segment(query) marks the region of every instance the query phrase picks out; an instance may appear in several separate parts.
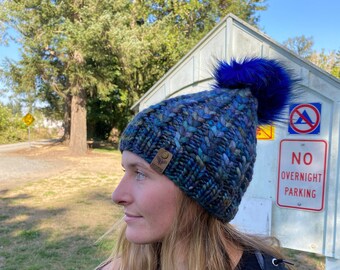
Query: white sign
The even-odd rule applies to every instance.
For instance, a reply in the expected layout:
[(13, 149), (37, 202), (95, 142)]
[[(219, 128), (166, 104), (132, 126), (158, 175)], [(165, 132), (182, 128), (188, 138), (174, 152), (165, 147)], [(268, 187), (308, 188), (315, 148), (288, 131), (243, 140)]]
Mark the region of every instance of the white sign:
[(294, 208), (306, 210), (319, 211), (323, 210), (324, 206), (325, 181), (326, 177), (326, 168), (327, 142), (323, 140), (294, 140), (284, 139), (280, 143), (278, 179), (277, 200), (277, 204), (282, 207)]

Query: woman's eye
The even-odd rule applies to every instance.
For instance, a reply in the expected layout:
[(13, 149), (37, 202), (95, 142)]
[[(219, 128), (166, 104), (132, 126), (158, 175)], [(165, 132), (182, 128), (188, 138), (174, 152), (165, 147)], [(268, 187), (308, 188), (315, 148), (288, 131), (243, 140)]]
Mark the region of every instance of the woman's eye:
[(145, 174), (139, 171), (136, 171), (136, 180), (141, 181), (139, 180), (144, 180), (145, 178)]

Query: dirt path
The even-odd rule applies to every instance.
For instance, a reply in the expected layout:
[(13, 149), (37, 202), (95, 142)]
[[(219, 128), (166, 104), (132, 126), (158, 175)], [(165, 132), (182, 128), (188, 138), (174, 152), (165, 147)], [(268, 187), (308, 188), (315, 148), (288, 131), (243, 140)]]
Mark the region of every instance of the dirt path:
[(46, 151), (51, 146), (43, 146), (41, 147), (34, 147), (21, 150), (1, 152), (0, 155), (0, 190), (6, 190), (30, 181), (37, 180), (54, 174), (64, 170), (71, 164), (60, 158), (60, 150), (63, 147), (53, 146), (60, 149), (52, 152), (56, 153), (55, 157)]
[[(59, 143), (55, 143), (50, 145), (42, 144), (38, 144), (34, 145), (30, 148), (26, 147), (20, 150), (0, 151), (0, 191), (8, 190), (31, 181), (35, 181), (52, 176), (65, 171), (74, 169), (79, 166), (83, 166), (90, 170), (110, 170), (110, 164), (112, 164), (112, 160), (102, 158), (98, 160), (99, 157), (103, 157), (103, 154), (94, 153), (91, 150), (86, 156), (78, 157), (72, 156), (66, 147)], [(89, 163), (93, 165), (90, 165), (85, 163)]]

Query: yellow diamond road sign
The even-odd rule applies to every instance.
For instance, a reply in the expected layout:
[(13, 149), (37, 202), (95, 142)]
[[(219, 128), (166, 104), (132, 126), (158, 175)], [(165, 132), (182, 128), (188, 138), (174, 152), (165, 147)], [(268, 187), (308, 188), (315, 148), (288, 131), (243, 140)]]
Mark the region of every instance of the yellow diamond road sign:
[(30, 126), (34, 121), (35, 120), (33, 116), (29, 113), (27, 113), (22, 119), (24, 123), (28, 126)]

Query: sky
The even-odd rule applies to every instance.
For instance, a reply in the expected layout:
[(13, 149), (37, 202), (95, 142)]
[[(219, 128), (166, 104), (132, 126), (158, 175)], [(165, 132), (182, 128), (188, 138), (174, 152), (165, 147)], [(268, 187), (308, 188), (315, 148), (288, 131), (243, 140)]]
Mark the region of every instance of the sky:
[[(289, 38), (305, 35), (307, 37), (313, 37), (314, 43), (313, 49), (319, 51), (323, 49), (328, 53), (333, 50), (340, 50), (340, 0), (267, 0), (268, 7), (266, 11), (259, 12), (260, 18), (258, 25), (260, 30), (277, 42), (281, 43)], [(8, 47), (0, 46), (0, 64), (5, 57), (17, 60), (19, 56), (18, 46), (12, 44)]]
[(319, 51), (323, 49), (328, 53), (333, 50), (340, 50), (340, 0), (267, 0), (268, 7), (266, 11), (257, 13), (260, 14), (259, 29), (276, 41), (281, 43), (289, 38), (305, 35), (307, 37), (313, 37), (314, 43), (313, 49)]

